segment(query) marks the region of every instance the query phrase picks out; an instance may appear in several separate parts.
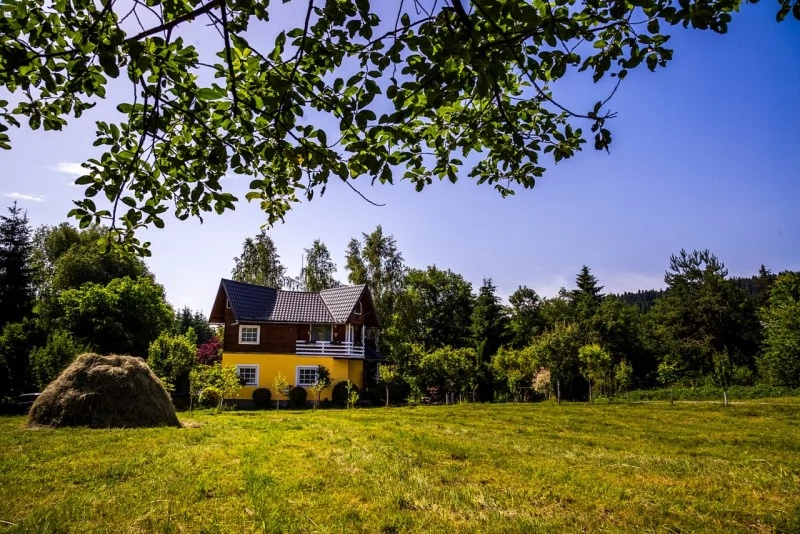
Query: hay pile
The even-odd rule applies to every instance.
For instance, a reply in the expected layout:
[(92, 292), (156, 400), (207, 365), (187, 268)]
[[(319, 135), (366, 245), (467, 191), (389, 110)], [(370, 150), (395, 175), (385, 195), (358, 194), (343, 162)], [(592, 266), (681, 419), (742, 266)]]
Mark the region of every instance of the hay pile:
[(66, 426), (113, 427), (125, 427), (180, 426), (172, 403), (166, 390), (144, 361), (136, 357), (115, 355), (105, 356), (88, 353), (80, 356), (54, 381), (48, 386), (31, 407), (28, 419), (27, 426), (43, 426), (62, 427)]

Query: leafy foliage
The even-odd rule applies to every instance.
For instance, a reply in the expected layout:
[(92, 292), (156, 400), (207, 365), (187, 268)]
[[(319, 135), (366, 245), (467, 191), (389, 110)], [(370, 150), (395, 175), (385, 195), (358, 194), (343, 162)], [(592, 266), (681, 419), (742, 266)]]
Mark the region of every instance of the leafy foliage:
[(391, 318), (395, 308), (395, 300), (405, 283), (405, 272), (404, 261), (397, 245), (395, 238), (391, 235), (384, 235), (382, 227), (378, 226), (371, 234), (362, 233), (363, 243), (353, 237), (349, 242), (346, 251), (346, 263), (345, 268), (349, 271), (348, 280), (351, 284), (367, 284), (370, 288), (377, 310), (379, 320), (385, 329), (391, 324)]
[(261, 409), (269, 407), (270, 402), (271, 398), (271, 393), (269, 389), (265, 388), (257, 388), (252, 392), (252, 397), (253, 403), (255, 407)]
[(263, 229), (254, 239), (249, 237), (244, 240), (242, 255), (233, 259), (235, 264), (232, 274), (233, 280), (276, 288), (280, 288), (284, 286), (286, 269), (281, 263), (274, 243)]
[(163, 332), (150, 344), (148, 352), (148, 364), (151, 369), (164, 383), (170, 389), (180, 392), (188, 389), (189, 374), (195, 363), (196, 344), (194, 340), (193, 331), (190, 330), (190, 336), (184, 335), (173, 335), (167, 332)]
[(447, 346), (423, 354), (418, 364), (418, 374), (417, 378), (419, 390), (425, 391), (436, 389), (445, 392), (471, 396), (477, 387), (478, 372), (477, 355), (474, 349), (468, 347), (464, 348), (454, 348)]
[(310, 388), (314, 394), (313, 403), (313, 408), (316, 409), (319, 404), (322, 391), (323, 391), (331, 387), (330, 371), (325, 366), (319, 365), (317, 371), (317, 382)]
[(400, 333), (396, 336), (404, 342), (418, 344), (425, 350), (431, 350), (445, 346), (462, 347), (470, 344), (472, 317), (474, 302), (471, 283), (467, 281), (460, 275), (449, 270), (445, 271), (431, 265), (425, 270), (410, 269), (407, 273), (403, 290), (397, 298), (396, 320), (395, 327)]
[(578, 357), (581, 363), (581, 373), (589, 382), (589, 398), (590, 402), (594, 401), (594, 395), (597, 384), (605, 378), (611, 367), (611, 355), (598, 344), (591, 344), (581, 347), (578, 351)]
[(29, 354), (31, 347), (38, 345), (39, 332), (35, 324), (31, 321), (27, 320), (22, 322), (6, 324), (0, 333), (0, 402), (5, 398), (9, 398), (25, 392), (31, 387), (30, 365)]
[(633, 381), (633, 368), (626, 360), (622, 360), (614, 367), (614, 373), (615, 379), (619, 388), (627, 393), (632, 385)]
[(192, 329), (197, 340), (198, 347), (210, 342), (214, 336), (214, 332), (211, 327), (205, 315), (200, 311), (193, 312), (187, 307), (185, 307), (175, 313), (175, 333), (183, 335), (187, 333), (189, 329)]
[(222, 344), (218, 337), (214, 336), (207, 342), (197, 347), (196, 356), (196, 360), (198, 364), (207, 365), (213, 365), (222, 361)]
[(284, 396), (288, 397), (289, 393), (289, 384), (282, 372), (278, 372), (274, 380), (273, 387), (275, 388), (276, 404), (276, 410), (278, 410), (280, 406), (280, 400), (277, 398), (280, 396)]
[(538, 335), (543, 327), (543, 322), (540, 312), (543, 302), (536, 291), (526, 286), (521, 286), (509, 296), (509, 303), (511, 307), (510, 314), (510, 327), (513, 338), (513, 345), (519, 348), (527, 345), (533, 340), (534, 336)]
[(380, 363), (378, 366), (379, 381), (384, 385), (385, 391), (385, 406), (388, 408), (390, 404), (390, 391), (393, 385), (401, 376), (399, 369), (395, 366)]
[(143, 261), (134, 255), (115, 249), (111, 250), (97, 245), (105, 243), (107, 228), (92, 226), (82, 229), (77, 229), (66, 222), (55, 226), (42, 226), (37, 229), (33, 238), (32, 262), (37, 275), (35, 282), (36, 291), (39, 296), (58, 294), (63, 290), (80, 288), (85, 283), (91, 282), (104, 285), (117, 278), (129, 277), (135, 279), (145, 276), (152, 276)]
[(761, 315), (764, 325), (764, 349), (759, 363), (763, 374), (774, 384), (800, 384), (800, 273), (787, 272), (779, 275), (772, 287), (768, 302), (770, 306), (763, 310)]
[(72, 289), (62, 292), (58, 300), (64, 311), (63, 323), (77, 338), (93, 347), (95, 351), (104, 354), (125, 354), (143, 357), (147, 356), (150, 343), (156, 339), (162, 331), (170, 329), (174, 318), (173, 312), (164, 299), (163, 289), (148, 278), (133, 280), (126, 278), (112, 280), (105, 286), (93, 283), (84, 284), (80, 289)]
[(331, 259), (329, 251), (327, 247), (321, 240), (317, 239), (312, 244), (311, 248), (304, 249), (305, 255), (305, 263), (300, 274), (301, 288), (307, 291), (317, 292), (326, 289), (336, 287), (340, 284), (335, 280), (334, 275), (336, 271), (336, 266)]
[(348, 386), (347, 381), (341, 381), (336, 383), (333, 387), (331, 395), (332, 401), (336, 406), (343, 407), (347, 407), (348, 397)]
[(714, 369), (714, 353), (729, 353), (733, 366), (753, 366), (759, 340), (758, 326), (752, 303), (743, 291), (726, 278), (727, 270), (717, 257), (707, 250), (688, 253), (682, 249), (678, 255), (673, 255), (670, 260), (670, 269), (665, 276), (668, 289), (664, 297), (659, 299), (651, 312), (656, 320), (665, 327), (665, 335), (662, 345), (666, 351), (684, 360), (682, 366), (694, 373), (711, 374)]
[(61, 373), (78, 355), (89, 351), (88, 347), (82, 345), (76, 341), (69, 331), (61, 330), (55, 330), (48, 335), (46, 344), (41, 347), (35, 347), (30, 354), (30, 362), (32, 381), (37, 390), (41, 391)]
[(241, 383), (235, 367), (231, 365), (216, 364), (212, 366), (199, 366), (194, 368), (190, 373), (190, 391), (201, 399), (205, 396), (214, 398), (216, 402), (217, 411), (222, 411), (225, 399), (234, 397), (239, 391), (241, 387)]
[[(31, 0), (0, 4), (0, 86), (14, 96), (14, 102), (0, 101), (0, 148), (10, 149), (9, 128), (25, 122), (31, 129), (62, 130), (70, 116), (79, 117), (99, 99), (113, 98), (121, 115), (118, 122), (98, 121), (96, 144), (105, 150), (87, 162), (77, 183), (87, 188), (71, 214), (82, 226), (110, 220), (112, 237), (121, 237), (142, 253), (147, 247), (132, 236), (138, 227), (164, 227), (163, 215), (171, 209), (179, 219), (233, 209), (237, 198), (223, 189), (222, 177), (229, 172), (252, 177), (246, 199), (258, 202), (271, 223), (282, 219), (301, 195), (309, 199), (324, 193), (331, 178), (349, 183), (359, 177), (388, 184), (404, 178), (418, 191), (437, 180), (457, 181), (462, 175), (510, 196), (517, 187), (532, 188), (549, 163), (574, 156), (588, 140), (598, 150), (608, 150), (611, 141), (609, 100), (632, 69), (663, 69), (673, 57), (665, 30), (673, 24), (725, 33), (740, 0), (613, 2), (601, 0), (580, 5), (512, 0), (504, 2), (400, 2), (396, 9), (366, 0), (287, 2), (306, 13), (301, 28), (275, 28), (279, 7), (262, 3), (218, 0), (126, 5), (65, 2), (44, 5)], [(584, 71), (596, 82), (609, 77), (588, 109), (572, 110), (561, 101), (560, 87)], [(200, 18), (209, 20), (221, 37), (218, 51), (195, 47), (185, 27)], [(777, 19), (782, 20), (791, 11), (800, 19), (800, 3), (781, 2)], [(107, 93), (107, 89), (129, 85), (130, 97)], [(253, 35), (277, 35), (269, 45)]]
[(307, 398), (307, 392), (304, 387), (298, 386), (293, 386), (289, 391), (288, 395), (290, 404), (292, 408), (296, 409), (300, 409), (304, 408)]

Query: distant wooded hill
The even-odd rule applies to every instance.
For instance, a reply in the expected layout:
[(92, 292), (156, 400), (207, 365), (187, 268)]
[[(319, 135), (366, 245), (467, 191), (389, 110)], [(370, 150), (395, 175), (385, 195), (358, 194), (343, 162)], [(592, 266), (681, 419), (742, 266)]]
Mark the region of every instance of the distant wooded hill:
[[(634, 292), (626, 292), (615, 295), (628, 304), (636, 306), (643, 312), (649, 311), (652, 307), (656, 299), (663, 295), (666, 290), (648, 289), (650, 290), (641, 290)], [(731, 277), (730, 279), (739, 287), (745, 290), (751, 299), (757, 300), (761, 292), (758, 282), (758, 276), (750, 277)]]

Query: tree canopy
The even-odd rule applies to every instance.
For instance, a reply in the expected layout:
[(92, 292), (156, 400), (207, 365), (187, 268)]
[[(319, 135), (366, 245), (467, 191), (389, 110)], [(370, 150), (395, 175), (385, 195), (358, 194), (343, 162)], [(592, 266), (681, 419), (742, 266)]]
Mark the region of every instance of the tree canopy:
[(334, 276), (336, 272), (336, 265), (332, 260), (328, 249), (324, 242), (316, 238), (312, 244), (311, 248), (304, 249), (305, 255), (304, 267), (302, 267), (299, 279), (301, 287), (307, 291), (319, 291), (335, 287), (339, 285)]
[(273, 241), (263, 229), (253, 238), (247, 237), (243, 244), (243, 250), (240, 256), (234, 258), (234, 267), (232, 271), (232, 279), (238, 281), (278, 288), (282, 288), (286, 280), (286, 270), (280, 261), (280, 257)]
[[(593, 0), (579, 4), (566, 0), (543, 2), (529, 0), (371, 3), (367, 0), (286, 0), (286, 6), (243, 0), (115, 2), (17, 0), (0, 4), (0, 88), (12, 94), (12, 102), (0, 100), (0, 148), (11, 148), (9, 128), (25, 122), (31, 129), (62, 130), (71, 116), (78, 118), (101, 99), (112, 99), (120, 115), (116, 120), (98, 121), (95, 144), (102, 152), (88, 161), (78, 183), (87, 189), (71, 213), (81, 224), (108, 223), (113, 235), (144, 254), (148, 243), (140, 243), (133, 233), (141, 227), (164, 227), (164, 214), (171, 211), (180, 219), (233, 209), (237, 200), (220, 182), (227, 172), (251, 176), (247, 200), (259, 202), (271, 223), (281, 219), (299, 198), (323, 194), (332, 177), (348, 185), (361, 176), (372, 182), (408, 181), (419, 191), (435, 180), (455, 181), (465, 176), (509, 196), (517, 187), (532, 188), (549, 163), (573, 156), (589, 140), (597, 150), (607, 150), (612, 140), (610, 99), (631, 70), (645, 67), (652, 71), (666, 66), (672, 58), (667, 29), (676, 25), (725, 33), (742, 0)], [(560, 82), (584, 71), (596, 82), (608, 76), (612, 83), (598, 84), (596, 101), (585, 109), (571, 109), (561, 100)], [(782, 20), (791, 11), (800, 20), (800, 0), (781, 0), (777, 19)], [(300, 11), (303, 25), (289, 29), (280, 21)], [(208, 25), (201, 39), (194, 39), (192, 21)]]

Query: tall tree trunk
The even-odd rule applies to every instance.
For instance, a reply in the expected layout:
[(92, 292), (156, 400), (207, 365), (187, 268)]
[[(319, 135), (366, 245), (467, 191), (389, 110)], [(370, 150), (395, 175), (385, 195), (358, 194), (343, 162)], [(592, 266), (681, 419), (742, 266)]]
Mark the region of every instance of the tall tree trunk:
[(389, 405), (389, 388), (388, 383), (385, 388), (386, 396), (386, 406), (388, 409)]

